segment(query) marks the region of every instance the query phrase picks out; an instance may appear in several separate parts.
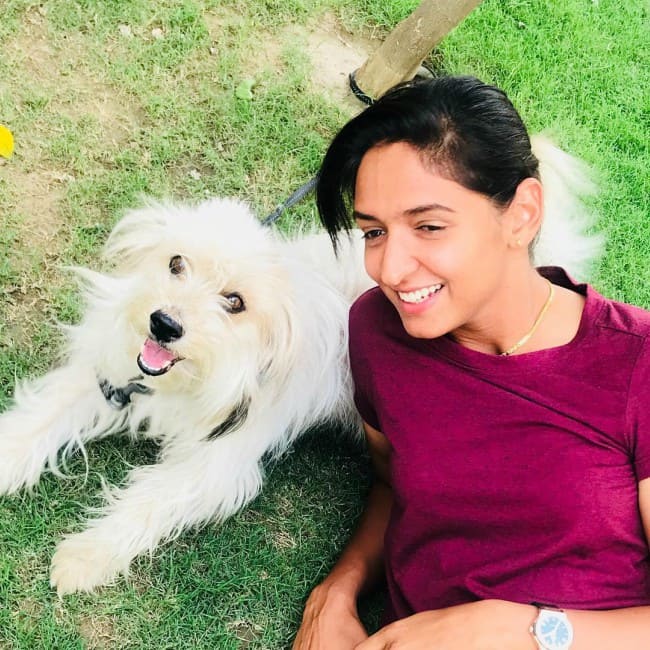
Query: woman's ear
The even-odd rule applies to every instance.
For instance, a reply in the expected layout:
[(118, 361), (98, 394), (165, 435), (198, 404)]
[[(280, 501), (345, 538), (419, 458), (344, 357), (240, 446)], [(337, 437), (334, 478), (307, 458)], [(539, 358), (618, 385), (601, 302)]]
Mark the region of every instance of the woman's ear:
[(543, 189), (541, 184), (537, 179), (530, 177), (523, 180), (517, 188), (515, 194), (506, 211), (508, 234), (509, 241), (513, 247), (521, 248), (527, 248), (537, 234), (541, 227), (543, 219)]

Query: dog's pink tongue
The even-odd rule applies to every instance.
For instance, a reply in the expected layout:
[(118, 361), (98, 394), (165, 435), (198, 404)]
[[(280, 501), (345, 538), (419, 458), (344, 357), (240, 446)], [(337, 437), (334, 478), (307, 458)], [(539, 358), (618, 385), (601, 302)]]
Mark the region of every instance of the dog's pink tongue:
[(151, 339), (146, 339), (141, 352), (141, 357), (147, 366), (154, 369), (161, 369), (176, 359), (175, 355), (159, 345)]

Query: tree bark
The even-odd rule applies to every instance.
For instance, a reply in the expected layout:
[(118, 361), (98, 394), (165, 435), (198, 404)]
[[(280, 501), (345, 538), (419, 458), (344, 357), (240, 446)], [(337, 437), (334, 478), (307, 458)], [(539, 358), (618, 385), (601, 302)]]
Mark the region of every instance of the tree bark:
[(356, 83), (362, 92), (374, 99), (379, 97), (397, 83), (413, 78), (422, 62), (430, 51), (482, 1), (480, 0), (422, 0), (420, 5), (394, 28), (383, 43), (368, 59), (355, 75)]

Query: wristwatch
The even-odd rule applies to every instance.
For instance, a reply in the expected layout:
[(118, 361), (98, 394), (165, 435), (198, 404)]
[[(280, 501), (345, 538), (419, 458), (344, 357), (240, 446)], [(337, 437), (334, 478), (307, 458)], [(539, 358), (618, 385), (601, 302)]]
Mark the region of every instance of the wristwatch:
[(570, 650), (573, 640), (573, 628), (565, 612), (561, 609), (548, 605), (544, 605), (537, 603), (531, 603), (538, 608), (538, 615), (530, 628), (530, 632), (535, 640), (540, 650)]

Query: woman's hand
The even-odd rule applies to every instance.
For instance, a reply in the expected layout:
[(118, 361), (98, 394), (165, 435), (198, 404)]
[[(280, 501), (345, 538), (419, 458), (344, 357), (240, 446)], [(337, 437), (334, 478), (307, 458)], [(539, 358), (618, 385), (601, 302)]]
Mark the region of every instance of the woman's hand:
[(304, 611), (302, 623), (293, 645), (293, 650), (353, 650), (359, 643), (369, 637), (358, 617), (355, 601), (353, 597), (323, 583), (314, 589), (308, 599)]
[(529, 632), (529, 628), (536, 615), (536, 607), (497, 600), (485, 600), (439, 610), (428, 611), (416, 614), (387, 626), (355, 647), (355, 650), (459, 650), (536, 650), (537, 646), (532, 636)]

